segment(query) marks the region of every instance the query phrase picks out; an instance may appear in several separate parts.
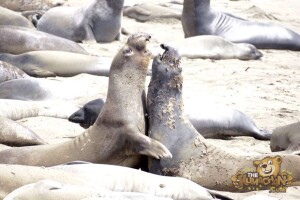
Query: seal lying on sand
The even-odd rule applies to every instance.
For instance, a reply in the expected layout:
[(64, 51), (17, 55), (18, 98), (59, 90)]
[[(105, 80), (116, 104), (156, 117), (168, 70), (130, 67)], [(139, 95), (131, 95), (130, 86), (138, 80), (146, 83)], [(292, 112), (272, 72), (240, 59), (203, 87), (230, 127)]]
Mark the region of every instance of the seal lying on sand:
[[(187, 178), (201, 185), (210, 189), (233, 191), (243, 191), (243, 187), (239, 189), (239, 175), (243, 170), (248, 169), (252, 166), (260, 168), (258, 162), (264, 160), (264, 158), (273, 156), (276, 161), (281, 168), (276, 168), (277, 172), (281, 170), (286, 170), (292, 173), (292, 183), (289, 175), (286, 179), (286, 185), (300, 185), (300, 172), (298, 168), (300, 161), (300, 156), (286, 155), (279, 156), (275, 154), (246, 154), (242, 152), (236, 153), (236, 151), (228, 148), (222, 148), (214, 145), (207, 141), (197, 132), (184, 114), (184, 107), (182, 99), (182, 88), (183, 78), (181, 74), (180, 57), (177, 51), (170, 47), (163, 46), (166, 50), (162, 56), (155, 56), (152, 67), (152, 78), (149, 85), (147, 100), (147, 107), (149, 119), (149, 136), (162, 142), (171, 152), (174, 158), (166, 160), (156, 160), (150, 158), (149, 165), (149, 171), (153, 173), (174, 176), (179, 176)], [(259, 189), (266, 189), (265, 186)]]
[(109, 71), (112, 58), (106, 57), (102, 57), (86, 55), (75, 53), (59, 51), (32, 51), (34, 52), (29, 52), (18, 55), (6, 54), (0, 54), (0, 60), (10, 63), (21, 69), (31, 76), (38, 77), (47, 77), (62, 76), (64, 77), (77, 75), (81, 73), (85, 73), (94, 75), (105, 76), (109, 76)]
[(300, 155), (300, 122), (296, 122), (288, 125), (279, 127), (277, 128), (273, 131), (271, 139), (270, 144), (271, 151), (275, 152), (280, 151), (284, 151), (288, 153)]
[(18, 13), (15, 12), (0, 6), (0, 25), (7, 25), (20, 26), (30, 28), (34, 28), (33, 24), (28, 20), (24, 17)]
[(4, 62), (0, 61), (0, 83), (10, 80), (22, 78), (27, 78), (29, 77), (25, 72), (18, 68), (6, 62)]
[[(263, 130), (259, 130), (253, 121), (247, 116), (243, 113), (237, 110), (224, 107), (218, 107), (209, 105), (201, 106), (191, 106), (185, 111), (188, 117), (192, 124), (201, 135), (205, 138), (224, 138), (232, 136), (251, 136), (257, 139), (264, 140), (270, 140), (271, 134)], [(102, 99), (96, 99), (87, 103), (80, 109), (74, 113), (69, 117), (69, 121), (80, 124), (83, 128), (87, 128), (93, 125), (97, 118), (103, 106), (104, 102)]]
[(37, 147), (16, 148), (0, 152), (0, 163), (47, 166), (51, 166), (78, 160), (86, 161), (96, 163), (104, 163), (134, 167), (140, 163), (141, 155), (147, 155), (156, 158), (170, 158), (171, 154), (163, 145), (155, 140), (151, 139), (145, 135), (145, 100), (142, 95), (144, 90), (146, 74), (151, 55), (147, 49), (145, 44), (151, 39), (150, 35), (141, 33), (136, 33), (129, 37), (127, 43), (117, 54), (114, 58), (111, 67), (106, 103), (103, 108), (94, 125), (88, 129), (82, 134), (74, 139), (67, 142), (53, 145), (45, 145)]
[(66, 39), (62, 38), (46, 33), (32, 29), (23, 27), (13, 26), (0, 26), (0, 53), (4, 53), (19, 54), (31, 51), (47, 50), (64, 51), (84, 54), (88, 54), (81, 46), (74, 42)]
[(182, 24), (185, 35), (185, 37), (189, 37), (199, 35), (215, 35), (220, 36), (227, 40), (237, 43), (249, 43), (260, 49), (285, 49), (300, 51), (300, 35), (292, 30), (275, 25), (250, 21), (241, 18), (228, 13), (226, 13), (214, 10), (210, 7), (210, 0), (184, 0), (184, 4), (182, 16)]
[(9, 9), (16, 11), (20, 11), (37, 10), (47, 10), (50, 8), (63, 5), (64, 1), (60, 0), (25, 0), (27, 1), (21, 0), (0, 0), (0, 5)]
[(123, 8), (124, 0), (92, 0), (90, 4), (86, 6), (82, 7), (59, 7), (53, 8), (46, 12), (39, 20), (37, 24), (37, 29), (42, 31), (56, 35), (64, 38), (72, 40), (76, 42), (81, 42), (85, 40), (95, 40), (98, 42), (109, 42), (120, 39), (122, 10)]
[(0, 116), (0, 143), (3, 144), (13, 146), (25, 146), (36, 145), (45, 144), (47, 143), (31, 130), (26, 127), (25, 127), (18, 123), (6, 118)]
[(214, 199), (214, 196), (223, 196), (216, 193), (217, 192), (210, 191), (191, 181), (180, 177), (172, 177), (160, 176), (134, 169), (125, 167), (111, 165), (97, 164), (74, 164), (70, 165), (63, 165), (47, 168), (43, 167), (39, 167), (16, 165), (0, 165), (0, 199), (4, 198), (9, 193), (18, 188), (28, 184), (35, 183), (41, 180), (50, 180), (59, 182), (63, 184), (70, 184), (76, 186), (84, 187), (100, 191), (106, 190), (118, 192), (133, 192), (163, 197), (171, 198), (175, 200), (185, 200)]

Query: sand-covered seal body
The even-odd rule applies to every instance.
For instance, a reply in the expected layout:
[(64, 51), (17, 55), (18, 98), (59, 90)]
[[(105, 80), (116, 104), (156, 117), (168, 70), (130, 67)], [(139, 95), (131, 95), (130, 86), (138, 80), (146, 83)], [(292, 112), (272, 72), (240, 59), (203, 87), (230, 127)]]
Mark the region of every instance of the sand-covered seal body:
[(6, 62), (0, 61), (0, 83), (10, 80), (22, 78), (28, 78), (29, 76), (23, 71), (17, 67)]
[(210, 5), (210, 0), (184, 0), (182, 18), (182, 24), (185, 35), (185, 37), (190, 37), (198, 35), (215, 35), (220, 36), (227, 40), (237, 43), (249, 43), (260, 49), (285, 49), (299, 51), (300, 49), (300, 35), (292, 30), (279, 26), (275, 25), (250, 21), (230, 14), (214, 10)]
[(64, 51), (84, 54), (88, 54), (82, 47), (75, 42), (46, 33), (32, 29), (23, 27), (13, 26), (0, 26), (0, 42), (1, 44), (0, 49), (0, 53), (20, 54), (31, 51), (47, 50)]
[(140, 163), (141, 155), (146, 155), (158, 158), (170, 158), (171, 154), (165, 146), (155, 140), (145, 136), (145, 100), (143, 96), (144, 87), (147, 70), (151, 55), (147, 49), (145, 44), (151, 39), (150, 35), (142, 33), (136, 33), (129, 37), (127, 43), (117, 54), (113, 60), (110, 72), (109, 84), (106, 102), (94, 125), (85, 131), (85, 132), (74, 139), (67, 142), (53, 145), (44, 145), (39, 147), (17, 148), (0, 152), (0, 163), (5, 163), (44, 166), (51, 166), (78, 160), (96, 163), (104, 163), (134, 167)]
[(33, 51), (17, 55), (7, 54), (0, 54), (0, 60), (10, 63), (21, 69), (31, 76), (36, 77), (49, 77), (60, 76), (65, 77), (74, 76), (83, 73), (102, 76), (108, 76), (111, 62), (113, 58), (105, 57), (101, 57), (61, 51)]
[(279, 127), (276, 128), (273, 132), (271, 138), (270, 145), (271, 151), (275, 152), (280, 151), (284, 151), (287, 153), (295, 154), (300, 155), (300, 122), (296, 122), (291, 124)]
[(124, 0), (92, 0), (90, 4), (86, 6), (80, 7), (59, 7), (53, 8), (46, 12), (39, 20), (37, 24), (37, 29), (52, 34), (68, 39), (78, 42), (81, 42), (85, 40), (95, 40), (98, 42), (110, 42), (117, 39), (120, 39), (121, 25), (122, 10), (123, 8)]
[(0, 25), (7, 25), (20, 26), (30, 28), (34, 28), (33, 24), (28, 20), (20, 14), (3, 7), (0, 6)]
[(0, 5), (9, 9), (16, 11), (20, 11), (37, 10), (47, 10), (53, 7), (63, 5), (64, 1), (60, 0), (25, 0), (27, 1), (21, 0), (0, 0)]

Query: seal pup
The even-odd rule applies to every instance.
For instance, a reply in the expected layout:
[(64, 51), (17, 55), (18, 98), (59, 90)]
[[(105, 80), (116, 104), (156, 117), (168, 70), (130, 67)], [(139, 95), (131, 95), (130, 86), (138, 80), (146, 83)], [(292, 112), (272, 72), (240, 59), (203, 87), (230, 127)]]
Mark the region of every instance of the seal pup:
[(93, 56), (75, 53), (59, 51), (33, 51), (17, 55), (7, 54), (0, 54), (0, 60), (10, 63), (21, 69), (31, 76), (38, 77), (51, 77), (60, 76), (65, 77), (74, 76), (79, 74), (84, 73), (101, 76), (109, 76), (109, 71), (112, 58), (106, 57)]
[(180, 57), (178, 53), (174, 48), (163, 45), (165, 51), (162, 56), (158, 55), (154, 59), (152, 67), (152, 77), (149, 86), (147, 97), (147, 107), (149, 119), (149, 136), (160, 141), (169, 149), (173, 156), (173, 159), (161, 160), (149, 159), (149, 171), (156, 174), (185, 177), (209, 189), (240, 192), (242, 191), (233, 185), (234, 176), (240, 171), (250, 167), (268, 156), (274, 156), (281, 165), (281, 169), (291, 172), (293, 176), (291, 185), (300, 185), (300, 172), (298, 167), (300, 163), (300, 157), (294, 155), (262, 154), (247, 153), (240, 152), (237, 154), (235, 150), (230, 149), (213, 145), (197, 132), (184, 114), (184, 107), (182, 99), (182, 90), (183, 78), (181, 74)]
[(46, 50), (64, 51), (85, 54), (89, 54), (81, 46), (74, 42), (66, 39), (55, 36), (54, 35), (28, 28), (15, 26), (0, 26), (0, 53), (4, 53), (19, 54), (31, 51)]
[(0, 83), (10, 80), (22, 78), (27, 78), (29, 77), (25, 72), (18, 68), (6, 62), (0, 61)]
[[(189, 105), (185, 111), (185, 112), (195, 129), (205, 138), (210, 138), (225, 139), (226, 137), (237, 136), (250, 136), (262, 140), (270, 140), (271, 134), (267, 131), (258, 129), (254, 122), (246, 115), (240, 111), (233, 109), (225, 107), (217, 107), (213, 105), (200, 106)], [(97, 118), (103, 106), (104, 102), (102, 99), (96, 99), (87, 103), (81, 108), (69, 117), (69, 121), (80, 124), (83, 128), (87, 128), (93, 125)]]
[(21, 12), (19, 11), (38, 10), (47, 10), (53, 7), (59, 6), (63, 5), (64, 1), (62, 0), (25, 0), (27, 1), (19, 0), (0, 0), (0, 5), (7, 8), (11, 10), (17, 11)]
[(53, 34), (77, 42), (81, 42), (85, 40), (95, 40), (98, 42), (111, 42), (114, 40), (120, 40), (121, 34), (121, 24), (122, 12), (124, 0), (92, 0), (90, 4), (86, 6), (80, 7), (59, 7), (53, 8), (48, 11), (41, 17), (37, 23), (37, 28), (38, 30)]
[(291, 124), (279, 127), (276, 128), (273, 132), (271, 137), (270, 146), (272, 152), (283, 151), (287, 153), (300, 155), (300, 122), (296, 122)]
[(182, 26), (184, 31), (185, 37), (190, 37), (198, 35), (215, 35), (220, 36), (227, 40), (237, 43), (249, 43), (260, 49), (284, 49), (298, 51), (300, 50), (300, 35), (293, 31), (283, 27), (271, 24), (255, 22), (246, 20), (228, 13), (214, 10), (210, 5), (210, 0), (184, 0), (182, 16)]
[(34, 28), (33, 24), (31, 22), (21, 15), (15, 12), (0, 6), (0, 25), (7, 25), (20, 26), (30, 28)]
[(189, 180), (178, 177), (169, 177), (156, 175), (139, 170), (126, 167), (101, 164), (74, 164), (70, 165), (62, 165), (51, 167), (40, 167), (17, 165), (0, 165), (0, 199), (4, 198), (9, 193), (16, 189), (28, 184), (35, 183), (42, 180), (50, 180), (62, 183), (63, 184), (69, 184), (83, 187), (87, 187), (91, 189), (100, 191), (107, 190), (114, 192), (133, 192), (140, 193), (162, 197), (171, 198), (175, 200), (187, 200), (212, 199), (216, 196), (222, 196), (215, 192), (208, 190), (197, 184)]
[(104, 163), (134, 167), (139, 165), (140, 161), (141, 155), (147, 155), (158, 159), (163, 158), (170, 158), (172, 156), (166, 147), (159, 142), (146, 136), (145, 125), (145, 100), (143, 97), (147, 69), (150, 61), (151, 53), (147, 50), (146, 45), (152, 36), (142, 33), (137, 33), (130, 36), (124, 47), (120, 49), (114, 58), (111, 67), (109, 79), (109, 83), (106, 102), (94, 125), (89, 128), (85, 132), (74, 139), (63, 143), (52, 145), (45, 145), (37, 147), (25, 147), (15, 148), (11, 151), (7, 150), (0, 152), (0, 163), (47, 166), (51, 166), (78, 160), (96, 163)]
[(37, 145), (46, 144), (46, 142), (30, 129), (16, 122), (6, 118), (0, 116), (0, 143), (3, 144), (13, 146), (26, 146)]

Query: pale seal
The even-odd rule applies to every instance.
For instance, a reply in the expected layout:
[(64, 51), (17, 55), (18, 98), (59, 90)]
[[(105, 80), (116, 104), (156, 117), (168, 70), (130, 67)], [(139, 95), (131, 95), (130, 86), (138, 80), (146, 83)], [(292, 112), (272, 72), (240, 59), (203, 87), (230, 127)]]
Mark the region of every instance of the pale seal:
[(143, 95), (147, 70), (151, 57), (151, 53), (147, 50), (146, 45), (150, 39), (150, 35), (142, 33), (136, 33), (129, 37), (126, 45), (117, 53), (112, 62), (109, 79), (109, 83), (106, 102), (94, 125), (85, 131), (85, 132), (74, 139), (66, 142), (52, 145), (45, 145), (37, 147), (22, 147), (0, 152), (0, 163), (46, 166), (51, 166), (78, 160), (96, 163), (103, 163), (135, 167), (140, 164), (141, 155), (145, 155), (157, 158), (168, 158), (172, 157), (169, 151), (160, 143), (150, 138), (145, 135), (145, 99)]
[(51, 77), (60, 76), (65, 77), (74, 76), (79, 74), (84, 73), (101, 76), (109, 76), (109, 71), (112, 60), (112, 58), (86, 55), (75, 53), (59, 51), (33, 51), (17, 55), (7, 54), (0, 54), (0, 60), (10, 63), (24, 71), (30, 76), (39, 77)]
[(250, 21), (241, 18), (228, 13), (226, 13), (214, 10), (210, 5), (210, 0), (184, 0), (182, 16), (182, 24), (185, 36), (188, 37), (199, 35), (215, 35), (220, 36), (227, 40), (237, 43), (249, 43), (260, 49), (286, 49), (300, 51), (300, 35), (293, 31), (280, 26), (269, 24)]
[(20, 14), (5, 8), (0, 6), (0, 25), (7, 25), (20, 26), (30, 28), (34, 28), (33, 24), (28, 20)]
[(17, 67), (6, 62), (4, 62), (0, 61), (0, 83), (10, 80), (22, 78), (28, 78), (29, 76), (23, 71)]
[(64, 1), (60, 0), (25, 0), (27, 1), (21, 0), (0, 0), (0, 5), (9, 9), (16, 11), (20, 11), (37, 10), (47, 10), (53, 7), (63, 5)]
[(296, 122), (291, 124), (279, 127), (276, 128), (273, 132), (271, 138), (270, 145), (271, 151), (275, 152), (279, 151), (283, 151), (287, 153), (295, 154), (300, 155), (300, 122)]
[(85, 40), (95, 40), (98, 42), (111, 42), (114, 40), (120, 40), (122, 11), (123, 8), (124, 0), (92, 0), (90, 4), (82, 7), (59, 7), (53, 8), (48, 11), (41, 17), (37, 23), (37, 28), (38, 30), (53, 34), (58, 36), (78, 42), (81, 42)]
[(80, 187), (86, 187), (91, 189), (100, 191), (107, 190), (114, 192), (133, 192), (169, 198), (176, 200), (194, 200), (205, 199), (209, 200), (214, 199), (214, 196), (222, 196), (215, 192), (210, 191), (191, 181), (180, 177), (170, 177), (154, 175), (140, 170), (124, 167), (111, 165), (97, 164), (75, 164), (71, 165), (63, 165), (52, 167), (39, 167), (16, 165), (0, 165), (0, 198), (2, 199), (11, 192), (16, 189), (28, 184), (35, 183), (42, 180), (50, 180), (62, 183), (63, 184), (69, 184)]
[[(181, 74), (180, 57), (177, 51), (170, 47), (163, 46), (166, 50), (162, 56), (155, 56), (152, 67), (152, 78), (150, 82), (147, 97), (147, 107), (149, 119), (149, 136), (162, 142), (171, 152), (173, 156), (172, 159), (164, 160), (157, 160), (150, 158), (149, 165), (149, 171), (153, 173), (174, 176), (179, 176), (191, 179), (192, 181), (210, 189), (232, 191), (240, 191), (247, 190), (247, 188), (238, 189), (233, 183), (235, 176), (238, 172), (253, 167), (256, 162), (263, 159), (268, 156), (273, 156), (280, 161), (281, 169), (291, 172), (293, 176), (291, 185), (300, 185), (300, 172), (298, 169), (300, 162), (300, 157), (293, 155), (259, 154), (252, 153), (248, 154), (241, 152), (237, 153), (228, 148), (216, 146), (207, 141), (198, 133), (184, 114), (184, 107), (182, 97), (182, 90), (183, 78)], [(259, 189), (267, 189), (263, 187)]]
[(0, 53), (4, 53), (19, 54), (31, 51), (47, 50), (64, 51), (84, 54), (88, 54), (81, 46), (74, 42), (66, 39), (62, 38), (46, 33), (32, 29), (23, 27), (13, 26), (0, 26)]
[(3, 144), (13, 146), (26, 146), (37, 145), (46, 144), (46, 142), (30, 129), (16, 122), (6, 118), (0, 116), (0, 143)]
[[(223, 139), (227, 137), (236, 136), (248, 136), (253, 137), (257, 139), (264, 140), (270, 140), (271, 134), (267, 131), (258, 129), (254, 122), (246, 115), (242, 112), (238, 110), (225, 107), (210, 105), (201, 106), (197, 105), (198, 106), (190, 105), (186, 111), (188, 117), (192, 124), (199, 133), (205, 138), (214, 138)], [(103, 106), (104, 102), (102, 99), (96, 99), (87, 103), (80, 109), (74, 113), (69, 117), (69, 121), (80, 124), (83, 128), (87, 128), (93, 125), (97, 118)]]

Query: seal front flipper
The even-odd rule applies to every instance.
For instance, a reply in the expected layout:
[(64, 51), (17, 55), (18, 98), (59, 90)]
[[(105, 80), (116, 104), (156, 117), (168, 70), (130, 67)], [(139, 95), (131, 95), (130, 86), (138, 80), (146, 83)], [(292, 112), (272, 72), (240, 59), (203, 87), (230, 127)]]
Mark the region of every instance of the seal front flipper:
[(46, 70), (37, 68), (33, 68), (35, 69), (26, 70), (26, 73), (30, 75), (30, 76), (43, 78), (46, 77), (56, 77), (57, 75), (53, 72)]

